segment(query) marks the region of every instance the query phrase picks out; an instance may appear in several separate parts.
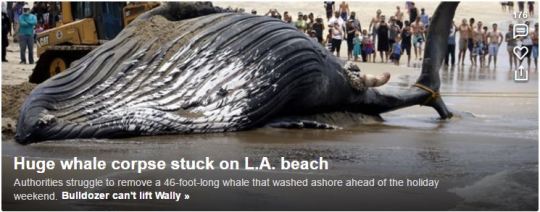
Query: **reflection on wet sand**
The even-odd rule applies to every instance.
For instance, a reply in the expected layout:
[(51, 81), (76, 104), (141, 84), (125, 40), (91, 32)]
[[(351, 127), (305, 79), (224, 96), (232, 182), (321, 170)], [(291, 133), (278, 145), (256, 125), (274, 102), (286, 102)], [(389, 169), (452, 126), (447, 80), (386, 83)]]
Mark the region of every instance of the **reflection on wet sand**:
[(513, 73), (511, 69), (507, 72), (500, 71), (496, 68), (492, 68), (468, 66), (445, 66), (441, 71), (441, 78), (445, 83), (449, 84), (453, 84), (459, 81), (463, 82), (464, 81), (479, 81), (492, 80), (496, 81), (498, 80), (513, 81)]

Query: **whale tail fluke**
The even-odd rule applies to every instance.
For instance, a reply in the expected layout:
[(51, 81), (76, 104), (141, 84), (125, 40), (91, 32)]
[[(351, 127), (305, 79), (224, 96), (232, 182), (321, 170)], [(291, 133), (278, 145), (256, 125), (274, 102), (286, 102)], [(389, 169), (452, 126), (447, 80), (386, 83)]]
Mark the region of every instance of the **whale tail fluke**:
[(429, 93), (430, 97), (422, 104), (424, 105), (433, 107), (439, 114), (442, 119), (451, 118), (452, 114), (447, 108), (442, 99), (439, 93), (440, 85), (440, 80), (439, 71), (442, 65), (444, 57), (445, 57), (448, 44), (448, 37), (450, 33), (450, 30), (453, 26), (453, 20), (457, 6), (458, 6), (459, 2), (441, 2), (434, 13), (429, 29), (424, 53), (425, 57), (423, 61), (422, 70), (421, 74), (415, 86)]
[(451, 118), (452, 114), (446, 106), (439, 92), (440, 86), (440, 82), (439, 69), (441, 68), (443, 60), (445, 56), (448, 43), (448, 39), (453, 22), (454, 15), (459, 2), (441, 2), (437, 8), (433, 16), (429, 27), (428, 32), (422, 67), (422, 71), (418, 79), (412, 88), (406, 91), (392, 91), (388, 92), (383, 89), (370, 89), (365, 96), (368, 96), (364, 99), (352, 101), (359, 101), (366, 106), (369, 113), (378, 114), (414, 105), (421, 105), (433, 107), (438, 113), (441, 119)]
[(459, 2), (442, 2), (437, 8), (432, 18), (428, 31), (428, 36), (426, 40), (424, 53), (425, 57), (422, 66), (422, 71), (417, 83), (427, 86), (434, 90), (439, 90), (440, 84), (439, 71), (442, 65), (446, 52), (450, 30), (453, 26), (453, 18)]

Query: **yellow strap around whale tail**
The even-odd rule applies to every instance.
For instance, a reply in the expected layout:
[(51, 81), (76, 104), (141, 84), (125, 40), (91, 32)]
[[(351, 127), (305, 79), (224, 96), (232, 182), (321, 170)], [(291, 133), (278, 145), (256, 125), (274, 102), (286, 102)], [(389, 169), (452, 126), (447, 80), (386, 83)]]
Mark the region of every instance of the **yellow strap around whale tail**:
[(426, 91), (429, 93), (430, 93), (430, 95), (426, 100), (425, 102), (420, 105), (427, 105), (432, 102), (436, 100), (439, 96), (440, 98), (440, 93), (435, 91), (428, 87), (424, 85), (417, 83), (414, 86)]

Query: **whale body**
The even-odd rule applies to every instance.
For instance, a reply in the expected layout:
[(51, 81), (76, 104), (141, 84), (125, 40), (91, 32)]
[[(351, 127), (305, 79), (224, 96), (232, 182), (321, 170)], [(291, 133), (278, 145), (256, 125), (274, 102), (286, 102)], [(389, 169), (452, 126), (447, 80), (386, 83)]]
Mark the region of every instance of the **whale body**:
[(70, 68), (39, 85), (31, 93), (22, 106), (16, 132), (16, 141), (23, 144), (47, 140), (74, 138), (109, 138), (148, 135), (237, 131), (263, 126), (276, 117), (342, 111), (375, 115), (404, 107), (421, 104), (434, 107), (442, 118), (452, 117), (438, 93), (440, 84), (438, 70), (441, 64), (457, 2), (443, 2), (435, 12), (429, 31), (421, 75), (416, 85), (405, 91), (388, 91), (370, 86), (358, 87), (348, 76), (359, 71), (355, 65), (346, 64), (291, 25), (270, 17), (227, 12), (207, 4), (193, 3), (171, 3), (165, 4), (139, 17), (116, 37), (72, 64)]

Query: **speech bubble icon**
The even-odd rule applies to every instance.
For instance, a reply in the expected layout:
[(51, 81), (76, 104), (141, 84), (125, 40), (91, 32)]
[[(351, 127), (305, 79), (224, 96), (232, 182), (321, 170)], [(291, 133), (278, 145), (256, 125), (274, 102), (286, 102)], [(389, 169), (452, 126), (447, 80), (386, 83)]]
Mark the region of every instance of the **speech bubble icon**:
[(528, 26), (525, 24), (515, 24), (513, 28), (513, 38), (515, 39), (519, 37), (524, 37), (528, 36)]

